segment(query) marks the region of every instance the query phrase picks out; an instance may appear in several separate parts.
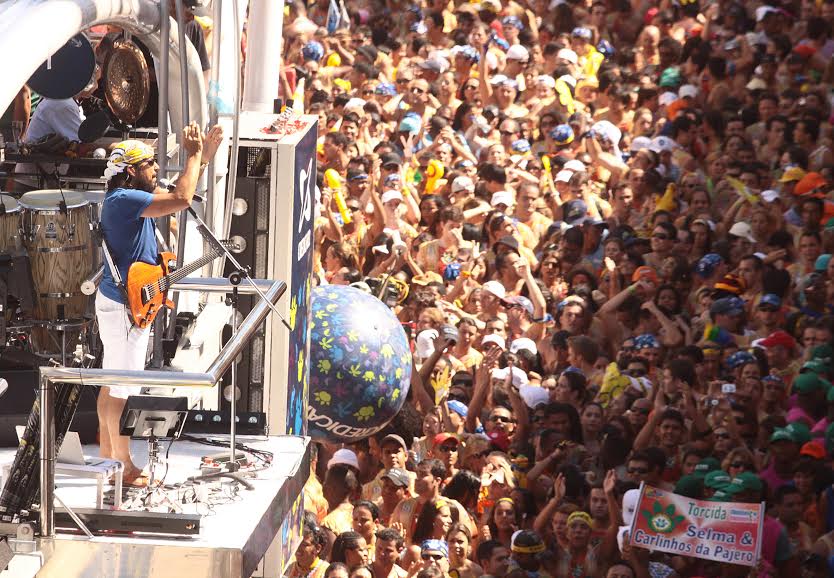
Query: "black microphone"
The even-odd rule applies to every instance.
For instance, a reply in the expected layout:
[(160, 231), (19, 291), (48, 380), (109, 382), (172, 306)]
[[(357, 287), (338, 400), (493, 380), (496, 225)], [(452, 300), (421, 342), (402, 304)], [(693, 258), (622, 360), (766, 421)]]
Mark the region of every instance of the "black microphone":
[[(175, 183), (170, 180), (166, 178), (158, 179), (158, 186), (165, 189), (170, 191), (175, 187)], [(201, 203), (205, 203), (207, 199), (202, 195), (195, 192), (193, 196), (192, 195), (192, 200)]]

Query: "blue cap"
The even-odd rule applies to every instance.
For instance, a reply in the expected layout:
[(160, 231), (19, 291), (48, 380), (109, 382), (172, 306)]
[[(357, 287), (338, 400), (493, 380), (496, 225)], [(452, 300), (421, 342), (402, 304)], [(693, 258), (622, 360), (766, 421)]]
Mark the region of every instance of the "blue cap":
[(583, 27), (576, 27), (571, 31), (571, 36), (574, 37), (581, 38), (587, 41), (591, 40), (593, 35), (592, 36), (592, 32), (589, 28)]
[(567, 366), (563, 371), (563, 373), (576, 373), (584, 376), (584, 372), (579, 368), (575, 366)]
[(815, 262), (815, 268), (814, 266), (815, 271), (825, 271), (827, 268), (832, 257), (833, 256), (829, 253), (823, 254), (819, 256)]
[(455, 46), (452, 50), (452, 55), (454, 56), (461, 55), (471, 61), (476, 63), (480, 61), (480, 55), (479, 51), (472, 46), (467, 44), (468, 45), (461, 45)]
[(531, 150), (531, 146), (529, 142), (525, 139), (519, 139), (511, 142), (511, 148), (513, 152), (517, 152), (522, 153), (528, 152)]
[(695, 267), (695, 273), (702, 278), (710, 277), (718, 266), (723, 262), (723, 258), (719, 255), (715, 253), (710, 253), (703, 256), (698, 262)]
[(775, 294), (769, 293), (763, 295), (758, 304), (759, 309), (764, 305), (770, 306), (774, 307), (778, 309), (781, 308), (782, 302), (781, 298)]
[(446, 541), (434, 539), (422, 541), (421, 548), (421, 552), (432, 551), (437, 551), (442, 552), (444, 556), (448, 557), (448, 546)]
[(558, 145), (566, 145), (571, 143), (574, 139), (574, 132), (570, 125), (566, 124), (559, 124), (550, 131), (549, 135)]
[(520, 30), (524, 29), (524, 25), (518, 17), (514, 16), (506, 16), (501, 21), (503, 26), (510, 26), (516, 28)]
[(412, 114), (406, 114), (401, 121), (398, 128), (398, 132), (407, 132), (413, 134), (419, 133), (421, 126), (421, 120), (420, 116)]
[(575, 199), (563, 204), (563, 221), (569, 225), (581, 224), (587, 216), (587, 204), (582, 199)]
[(744, 302), (738, 297), (733, 296), (731, 297), (724, 297), (714, 301), (710, 307), (710, 313), (715, 315), (716, 314), (740, 315), (744, 310)]
[(374, 92), (375, 94), (385, 96), (396, 96), (397, 94), (396, 86), (392, 83), (381, 83), (375, 87)]
[(305, 61), (318, 61), (322, 59), (324, 55), (324, 48), (318, 41), (310, 41), (302, 47), (302, 56)]
[(609, 41), (605, 39), (601, 39), (598, 43), (596, 49), (607, 58), (611, 58), (615, 55), (616, 51), (613, 45)]
[(456, 400), (447, 400), (447, 406), (449, 410), (453, 411), (462, 417), (466, 418), (468, 414), (468, 409), (466, 405), (460, 401)]
[(730, 355), (726, 360), (726, 364), (729, 369), (733, 370), (749, 363), (754, 363), (757, 361), (754, 355), (747, 351), (738, 351)]
[(659, 342), (656, 337), (652, 334), (642, 334), (633, 338), (633, 347), (638, 350), (645, 349), (659, 349), (661, 346)]

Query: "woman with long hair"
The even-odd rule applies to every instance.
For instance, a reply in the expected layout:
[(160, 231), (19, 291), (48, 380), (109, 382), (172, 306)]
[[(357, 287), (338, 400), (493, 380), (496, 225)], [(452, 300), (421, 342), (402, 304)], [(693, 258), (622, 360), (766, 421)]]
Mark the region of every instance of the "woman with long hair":
[(487, 511), (488, 516), (486, 523), (483, 527), (481, 532), (484, 539), (496, 540), (506, 547), (510, 548), (513, 533), (518, 529), (518, 515), (515, 504), (512, 498), (506, 497), (497, 500), (492, 508)]
[(469, 559), (473, 552), (473, 540), (470, 532), (465, 524), (455, 523), (450, 528), (446, 535), (446, 541), (448, 545), (449, 553), (450, 570), (456, 571), (459, 578), (474, 578), (484, 575), (483, 569)]

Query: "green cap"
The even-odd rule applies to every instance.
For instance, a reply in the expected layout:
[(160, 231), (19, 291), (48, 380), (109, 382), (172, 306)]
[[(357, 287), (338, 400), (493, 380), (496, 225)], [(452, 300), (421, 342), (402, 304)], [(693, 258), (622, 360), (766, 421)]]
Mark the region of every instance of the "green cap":
[(796, 443), (801, 445), (811, 440), (812, 438), (809, 426), (802, 422), (792, 422), (783, 429), (787, 430), (790, 433)]
[(812, 359), (803, 363), (803, 364), (800, 370), (801, 373), (809, 372), (818, 375), (822, 373), (826, 373), (828, 371), (828, 367), (826, 363), (819, 359)]
[(703, 481), (703, 477), (695, 474), (690, 474), (680, 478), (676, 484), (673, 493), (695, 499), (701, 499), (703, 495), (704, 484)]
[(722, 470), (714, 470), (707, 474), (704, 479), (704, 485), (708, 488), (716, 490), (723, 490), (732, 483), (732, 480), (728, 473)]
[(798, 443), (791, 431), (787, 428), (775, 428), (770, 438), (771, 443), (786, 441), (794, 443)]
[(761, 478), (753, 472), (744, 471), (738, 474), (732, 481), (732, 485), (738, 487), (740, 491), (762, 491), (763, 485)]
[(810, 359), (814, 360), (818, 360), (830, 366), (834, 357), (834, 347), (829, 344), (822, 344), (814, 347), (811, 351)]
[(662, 72), (659, 81), (659, 87), (678, 87), (681, 83), (681, 74), (678, 68), (674, 67), (669, 67)]
[(827, 230), (834, 230), (834, 217), (832, 217), (825, 223), (824, 228)]
[(719, 460), (714, 457), (710, 457), (703, 458), (696, 466), (693, 472), (697, 475), (704, 476), (711, 472), (716, 470), (720, 470), (720, 464)]
[(708, 498), (707, 501), (722, 502), (728, 502), (733, 500), (734, 493), (723, 490), (719, 490), (714, 493), (712, 497)]
[(806, 373), (801, 373), (793, 380), (793, 389), (800, 394), (808, 394), (823, 390), (827, 390), (830, 384), (825, 380), (819, 377), (817, 373), (813, 372), (804, 372)]

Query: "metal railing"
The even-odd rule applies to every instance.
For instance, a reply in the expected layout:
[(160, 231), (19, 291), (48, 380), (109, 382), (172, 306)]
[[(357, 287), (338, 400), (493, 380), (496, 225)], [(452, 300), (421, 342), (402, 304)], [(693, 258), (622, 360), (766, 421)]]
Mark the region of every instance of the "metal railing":
[[(54, 517), (55, 463), (56, 459), (55, 444), (54, 387), (55, 382), (78, 384), (84, 386), (179, 387), (209, 388), (214, 387), (252, 338), (260, 325), (266, 318), (271, 309), (265, 301), (259, 299), (235, 332), (205, 373), (187, 373), (167, 371), (137, 371), (51, 367), (41, 367), (39, 382), (40, 395), (41, 447), (40, 474), (40, 526), (41, 538), (53, 538), (55, 530)], [(186, 278), (172, 287), (174, 291), (195, 291), (228, 293), (233, 290), (232, 284), (225, 278)], [(253, 280), (264, 293), (270, 303), (275, 305), (287, 288), (285, 281)], [(244, 294), (257, 294), (250, 284), (241, 284), (237, 289)]]

